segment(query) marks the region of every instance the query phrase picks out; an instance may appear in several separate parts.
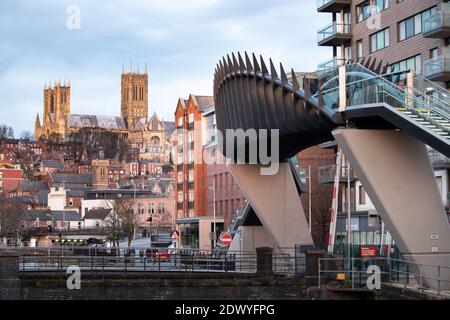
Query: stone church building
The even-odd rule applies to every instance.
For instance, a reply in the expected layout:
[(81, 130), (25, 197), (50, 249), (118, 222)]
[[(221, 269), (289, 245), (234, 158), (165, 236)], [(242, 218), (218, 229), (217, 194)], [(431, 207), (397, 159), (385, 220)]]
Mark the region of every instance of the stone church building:
[(53, 86), (44, 86), (44, 105), (42, 125), (38, 113), (35, 124), (35, 139), (48, 138), (55, 135), (65, 141), (73, 134), (84, 128), (96, 129), (119, 133), (123, 137), (128, 139), (132, 148), (139, 148), (142, 158), (158, 158), (162, 161), (166, 161), (168, 156), (167, 147), (174, 127), (173, 123), (160, 120), (155, 113), (148, 119), (148, 77), (147, 70), (143, 73), (131, 71), (121, 74), (121, 116), (86, 115), (80, 114), (70, 114), (70, 82), (62, 83), (58, 82)]

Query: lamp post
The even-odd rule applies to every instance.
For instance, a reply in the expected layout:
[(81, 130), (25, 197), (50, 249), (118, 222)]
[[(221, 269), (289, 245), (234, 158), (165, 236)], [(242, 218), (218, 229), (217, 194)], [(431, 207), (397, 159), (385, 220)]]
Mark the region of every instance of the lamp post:
[(216, 231), (217, 231), (216, 226), (216, 192), (215, 183), (215, 179), (213, 176), (213, 187), (207, 187), (207, 189), (212, 190), (213, 190), (213, 246), (215, 250), (217, 244), (217, 240)]
[(151, 229), (152, 225), (152, 216), (150, 213), (149, 219), (148, 217), (147, 222), (149, 222), (149, 235), (150, 243), (150, 247), (152, 247)]

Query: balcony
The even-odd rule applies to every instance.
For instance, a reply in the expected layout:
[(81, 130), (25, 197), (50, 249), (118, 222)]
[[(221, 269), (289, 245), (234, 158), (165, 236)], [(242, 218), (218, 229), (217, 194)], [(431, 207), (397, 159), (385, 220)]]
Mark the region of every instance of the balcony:
[(322, 63), (318, 65), (317, 70), (317, 77), (320, 78), (324, 77), (326, 74), (337, 69), (340, 66), (345, 64), (347, 60), (343, 58), (333, 57), (333, 58)]
[[(319, 183), (321, 184), (325, 184), (334, 183), (334, 181), (336, 173), (336, 165), (327, 165), (329, 166), (320, 167), (318, 171), (319, 177)], [(346, 167), (342, 167), (341, 169), (340, 176), (340, 182), (345, 182), (345, 184), (348, 180), (348, 171), (350, 174), (350, 180), (352, 181), (356, 180), (356, 177), (351, 167), (349, 171)]]
[(423, 18), (423, 37), (428, 38), (445, 38), (450, 37), (450, 5), (445, 3), (441, 3), (441, 9)]
[(339, 46), (351, 40), (352, 37), (351, 32), (351, 24), (338, 23), (334, 22), (333, 23), (318, 31), (318, 46)]
[(444, 82), (450, 80), (450, 58), (447, 58), (447, 56), (438, 56), (438, 57), (424, 61), (424, 77), (432, 81)]
[(352, 1), (350, 0), (317, 0), (317, 11), (320, 12), (338, 12), (342, 9), (346, 8), (350, 5)]
[(450, 158), (440, 153), (435, 150), (430, 150), (429, 152), (429, 156), (431, 164), (432, 164), (434, 169), (443, 169), (450, 168)]

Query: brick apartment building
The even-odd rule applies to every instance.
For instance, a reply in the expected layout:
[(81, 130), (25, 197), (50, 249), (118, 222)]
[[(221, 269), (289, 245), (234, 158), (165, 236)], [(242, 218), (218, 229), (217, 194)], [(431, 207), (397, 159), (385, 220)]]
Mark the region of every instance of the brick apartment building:
[(326, 12), (332, 14), (332, 23), (318, 31), (318, 46), (328, 46), (333, 48), (333, 58), (319, 65), (319, 70), (325, 68), (341, 65), (350, 60), (355, 60), (370, 57), (389, 65), (387, 73), (408, 70), (414, 70), (416, 74), (421, 74), (430, 80), (437, 82), (442, 86), (449, 88), (450, 72), (448, 38), (450, 34), (450, 23), (448, 17), (450, 13), (450, 7), (447, 1), (439, 0), (352, 0), (319, 0), (317, 11), (322, 13)]
[[(332, 13), (332, 24), (318, 31), (318, 46), (330, 46), (334, 50), (332, 59), (319, 65), (318, 72), (354, 61), (370, 60), (388, 67), (385, 71), (388, 74), (410, 70), (414, 72), (414, 87), (428, 95), (432, 95), (436, 88), (435, 84), (448, 89), (450, 85), (449, 43), (450, 31), (450, 4), (442, 0), (317, 0), (318, 13)], [(381, 231), (381, 224), (375, 208), (357, 177), (347, 167), (347, 162), (343, 160), (342, 165), (336, 237), (336, 245), (346, 242), (347, 218), (347, 204), (349, 200), (352, 215), (351, 224), (353, 244), (374, 244), (379, 245), (381, 241), (386, 244), (392, 241), (388, 232), (380, 237)], [(430, 157), (444, 206), (449, 207), (450, 159), (430, 149)], [(335, 165), (319, 167), (319, 183), (324, 184), (333, 184), (335, 172)], [(347, 179), (350, 175), (350, 199), (347, 199)], [(406, 74), (397, 75), (397, 81), (405, 83)], [(330, 143), (329, 147), (337, 151), (337, 146)]]
[(188, 100), (179, 98), (175, 114), (175, 124), (177, 129), (175, 161), (176, 192), (177, 204), (177, 227), (180, 232), (180, 245), (187, 245), (194, 246), (204, 249), (211, 249), (213, 245), (214, 221), (213, 216), (216, 212), (216, 238), (220, 233), (228, 225), (234, 212), (245, 203), (245, 199), (239, 187), (232, 177), (225, 164), (205, 164), (205, 157), (212, 158), (219, 155), (217, 148), (214, 100), (212, 96), (202, 96), (190, 95)]

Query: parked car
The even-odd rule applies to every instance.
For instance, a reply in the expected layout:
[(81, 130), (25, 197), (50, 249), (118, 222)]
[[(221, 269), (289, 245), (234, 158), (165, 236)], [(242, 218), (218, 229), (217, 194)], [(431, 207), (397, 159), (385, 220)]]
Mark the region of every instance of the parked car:
[(170, 260), (171, 256), (171, 254), (168, 249), (159, 249), (156, 253), (156, 258), (161, 261), (166, 261)]

